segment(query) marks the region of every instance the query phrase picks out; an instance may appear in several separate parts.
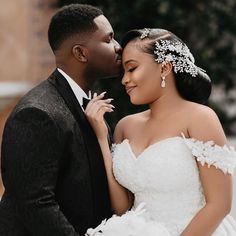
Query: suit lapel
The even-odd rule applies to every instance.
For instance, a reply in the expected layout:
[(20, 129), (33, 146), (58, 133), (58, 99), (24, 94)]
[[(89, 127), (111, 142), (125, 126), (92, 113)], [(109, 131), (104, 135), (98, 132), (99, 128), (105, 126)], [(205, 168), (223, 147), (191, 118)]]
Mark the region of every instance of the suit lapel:
[(64, 77), (56, 70), (55, 70), (53, 74), (48, 79), (50, 83), (54, 85), (60, 94), (63, 98), (71, 112), (76, 120), (82, 131), (82, 133), (90, 162), (91, 170), (93, 174), (96, 174), (95, 170), (98, 169), (96, 165), (100, 166), (102, 165), (98, 163), (102, 163), (104, 169), (104, 166), (101, 151), (95, 134), (84, 113), (71, 88), (70, 86)]
[(68, 107), (76, 120), (78, 124), (83, 131), (83, 135), (85, 139), (90, 141), (89, 143), (91, 144), (91, 140), (93, 141), (93, 145), (97, 146), (98, 145), (99, 146), (96, 135), (95, 134), (84, 113), (69, 84), (65, 78), (56, 70), (55, 70), (53, 74), (48, 78), (49, 82), (53, 84), (63, 98)]
[(86, 126), (86, 127), (90, 126), (79, 103), (76, 98), (69, 84), (65, 78), (56, 70), (55, 70), (52, 75), (48, 79), (50, 83), (54, 85), (60, 94), (63, 98), (67, 105), (70, 110), (75, 118), (78, 122), (80, 126)]
[[(82, 131), (82, 135), (84, 140), (85, 146), (87, 152), (87, 156), (89, 161), (90, 169), (91, 182), (93, 190), (93, 196), (94, 212), (95, 220), (102, 212), (106, 212), (106, 215), (103, 216), (103, 218), (107, 217), (110, 213), (110, 201), (109, 197), (108, 190), (107, 178), (103, 159), (101, 150), (96, 136), (85, 115), (70, 86), (64, 77), (56, 70), (55, 70), (49, 78), (49, 82), (55, 86), (58, 91), (63, 98), (67, 105), (77, 122)], [(96, 193), (100, 192), (100, 194)]]

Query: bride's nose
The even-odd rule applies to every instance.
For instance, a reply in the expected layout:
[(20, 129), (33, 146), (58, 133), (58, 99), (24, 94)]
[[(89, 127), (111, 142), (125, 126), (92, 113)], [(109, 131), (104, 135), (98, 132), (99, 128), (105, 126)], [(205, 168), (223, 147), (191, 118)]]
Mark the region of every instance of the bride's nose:
[(124, 73), (123, 77), (121, 82), (124, 86), (130, 82), (130, 78)]

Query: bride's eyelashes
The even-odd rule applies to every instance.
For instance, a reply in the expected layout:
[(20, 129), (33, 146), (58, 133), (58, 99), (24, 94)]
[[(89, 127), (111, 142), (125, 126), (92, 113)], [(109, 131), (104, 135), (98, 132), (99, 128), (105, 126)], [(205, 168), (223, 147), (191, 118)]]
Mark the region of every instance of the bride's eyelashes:
[(130, 72), (133, 72), (137, 67), (132, 67), (134, 68), (130, 68), (126, 71)]

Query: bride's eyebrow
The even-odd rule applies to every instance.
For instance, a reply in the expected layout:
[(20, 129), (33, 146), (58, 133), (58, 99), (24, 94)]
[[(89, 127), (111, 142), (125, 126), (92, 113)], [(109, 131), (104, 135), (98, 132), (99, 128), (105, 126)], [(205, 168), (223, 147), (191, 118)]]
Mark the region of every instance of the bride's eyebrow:
[(137, 61), (133, 59), (131, 59), (126, 61), (125, 60), (124, 65), (126, 65), (131, 62), (135, 62), (136, 64)]

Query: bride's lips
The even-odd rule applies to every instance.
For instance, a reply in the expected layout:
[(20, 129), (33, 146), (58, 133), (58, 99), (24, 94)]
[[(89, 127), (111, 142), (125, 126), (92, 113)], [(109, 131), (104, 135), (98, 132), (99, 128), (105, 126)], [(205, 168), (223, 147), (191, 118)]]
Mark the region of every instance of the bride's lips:
[(126, 86), (125, 88), (127, 93), (129, 94), (136, 86)]

